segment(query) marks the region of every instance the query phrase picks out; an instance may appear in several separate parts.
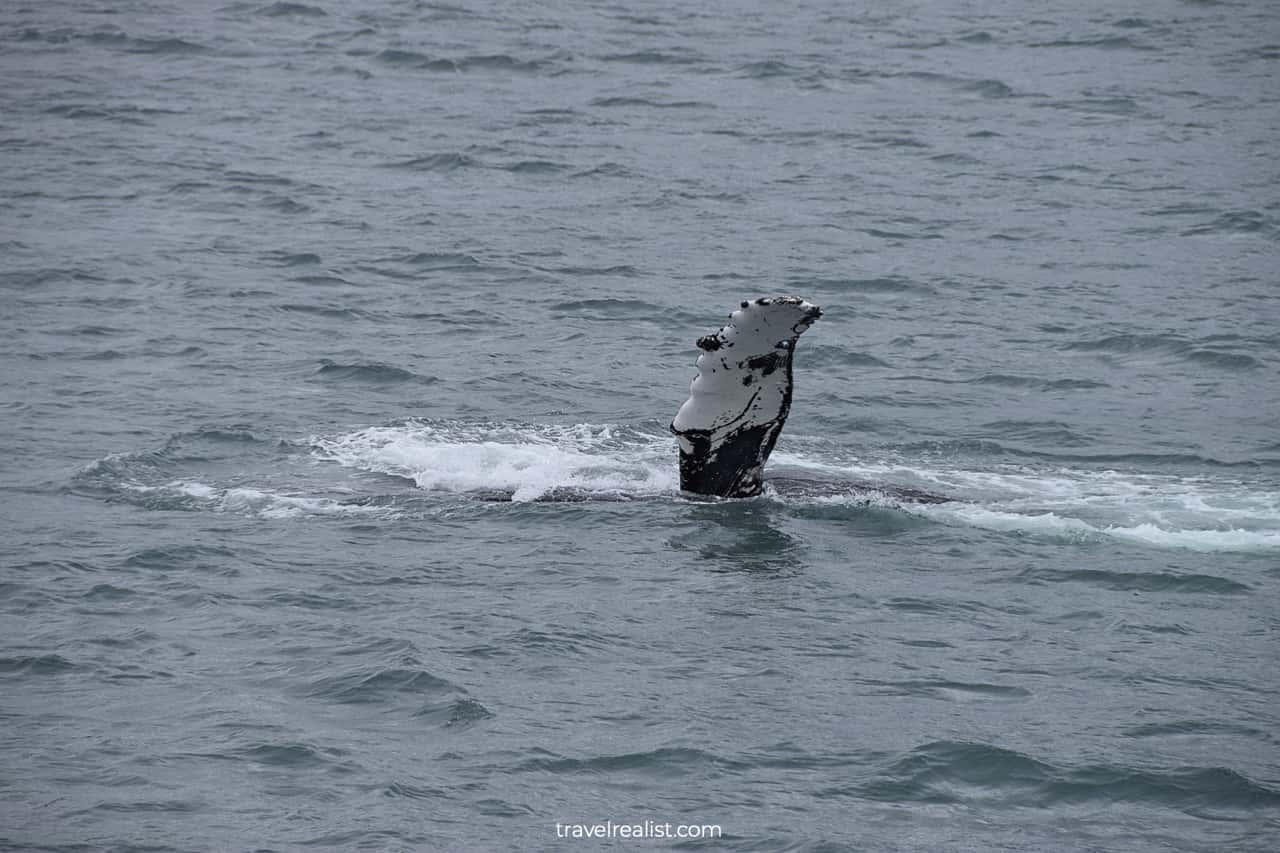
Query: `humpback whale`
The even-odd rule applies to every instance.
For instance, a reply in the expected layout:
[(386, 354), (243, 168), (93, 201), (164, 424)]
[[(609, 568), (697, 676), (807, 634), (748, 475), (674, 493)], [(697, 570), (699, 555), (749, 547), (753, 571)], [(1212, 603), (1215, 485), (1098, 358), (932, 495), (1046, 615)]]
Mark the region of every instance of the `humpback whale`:
[[(690, 395), (669, 425), (678, 440), (680, 484), (684, 493), (729, 498), (753, 497), (764, 493), (764, 468), (790, 412), (793, 388), (793, 363), (797, 340), (823, 313), (819, 307), (797, 296), (759, 298), (741, 303), (721, 329), (698, 339), (697, 375), (690, 385)], [(870, 501), (883, 497), (908, 503), (941, 503), (951, 498), (901, 486), (825, 477), (818, 479), (799, 471), (769, 478), (770, 490), (779, 495), (809, 497), (863, 495)], [(570, 486), (558, 486), (532, 499), (539, 502), (626, 501), (633, 498), (624, 492), (586, 490)], [(481, 494), (481, 500), (513, 501), (514, 490), (503, 489)]]
[(690, 396), (673, 419), (670, 429), (678, 438), (681, 489), (686, 492), (722, 497), (753, 497), (763, 491), (763, 469), (789, 414), (793, 388), (793, 359), (798, 338), (822, 315), (821, 308), (796, 296), (759, 298), (742, 302), (719, 331), (699, 338), (695, 345), (704, 352), (697, 359), (698, 374), (692, 382)]

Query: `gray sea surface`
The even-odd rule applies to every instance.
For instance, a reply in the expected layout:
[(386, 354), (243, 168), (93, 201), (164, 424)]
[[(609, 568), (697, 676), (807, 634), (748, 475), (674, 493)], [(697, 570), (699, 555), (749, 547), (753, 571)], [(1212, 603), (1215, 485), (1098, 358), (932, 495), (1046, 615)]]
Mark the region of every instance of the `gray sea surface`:
[[(1276, 851), (1280, 842), (1280, 8), (1273, 2), (564, 2), (5, 0), (0, 22), (0, 849), (60, 851), (394, 850), (1075, 851)], [(769, 470), (824, 487), (727, 501), (681, 495), (668, 425), (694, 376), (695, 342), (744, 298), (803, 295), (825, 311), (797, 348), (794, 408)], [(570, 824), (719, 826), (719, 835), (572, 840)], [(953, 499), (927, 506), (893, 497), (903, 487)]]

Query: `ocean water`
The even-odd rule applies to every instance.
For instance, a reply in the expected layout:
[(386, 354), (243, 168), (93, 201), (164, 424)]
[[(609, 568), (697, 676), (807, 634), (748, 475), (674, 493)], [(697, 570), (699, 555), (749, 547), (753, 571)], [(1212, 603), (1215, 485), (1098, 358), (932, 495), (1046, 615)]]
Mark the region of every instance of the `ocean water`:
[[(1272, 2), (1025, 3), (311, 2), (10, 1), (0, 21), (0, 849), (63, 851), (698, 849), (748, 851), (1277, 850), (1280, 835), (1280, 12)], [(722, 502), (680, 496), (669, 420), (689, 391), (697, 339), (743, 298), (793, 292), (825, 309), (796, 351), (796, 396), (771, 471), (865, 488)], [(570, 840), (567, 825), (607, 823), (719, 826), (715, 837)], [(917, 506), (891, 497), (901, 486), (949, 496), (950, 503)]]

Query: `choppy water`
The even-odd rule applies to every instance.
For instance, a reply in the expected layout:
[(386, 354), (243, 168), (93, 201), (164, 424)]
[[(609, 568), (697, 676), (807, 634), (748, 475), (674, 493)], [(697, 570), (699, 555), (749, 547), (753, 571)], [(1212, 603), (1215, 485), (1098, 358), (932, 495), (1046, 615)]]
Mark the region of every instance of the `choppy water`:
[[(1274, 850), (1280, 837), (1277, 634), (1280, 629), (1280, 157), (1280, 14), (1270, 2), (1104, 4), (248, 3), (7, 3), (0, 19), (0, 347), (3, 351), (0, 481), (0, 848), (21, 850), (594, 849), (556, 838), (556, 822), (719, 823), (725, 837), (683, 847), (731, 850)], [(826, 312), (798, 349), (794, 413), (772, 463), (777, 473), (927, 489), (957, 501), (910, 507), (873, 493), (710, 502), (680, 498), (667, 423), (687, 392), (698, 337), (742, 298), (783, 292), (806, 295)], [(563, 488), (598, 501), (537, 502)]]

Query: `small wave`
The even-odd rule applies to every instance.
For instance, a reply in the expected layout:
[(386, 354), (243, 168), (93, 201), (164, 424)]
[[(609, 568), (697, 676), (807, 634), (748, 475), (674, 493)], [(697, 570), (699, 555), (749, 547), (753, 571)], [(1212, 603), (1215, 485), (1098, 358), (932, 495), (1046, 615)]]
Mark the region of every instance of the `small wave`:
[(377, 61), (393, 66), (437, 72), (461, 72), (492, 70), (525, 73), (536, 73), (547, 67), (547, 62), (540, 60), (522, 60), (505, 54), (477, 55), (453, 58), (441, 57), (434, 58), (414, 51), (395, 49), (385, 49), (374, 56)]
[(47, 114), (60, 116), (69, 119), (101, 119), (118, 121), (126, 124), (145, 125), (149, 122), (138, 116), (134, 110), (70, 104), (65, 104), (52, 107), (45, 110)]
[(998, 99), (1013, 97), (1016, 92), (1007, 84), (997, 79), (984, 79), (965, 83), (960, 86), (961, 90), (973, 93), (985, 98)]
[(563, 757), (541, 750), (535, 750), (544, 754), (525, 760), (514, 768), (518, 772), (549, 773), (559, 775), (584, 773), (593, 775), (603, 773), (620, 772), (646, 773), (665, 777), (673, 775), (687, 775), (706, 772), (714, 768), (740, 767), (742, 763), (723, 758), (702, 749), (669, 747), (640, 752), (599, 755), (582, 758)]
[(1134, 738), (1205, 735), (1209, 736), (1226, 735), (1235, 735), (1262, 740), (1270, 740), (1269, 733), (1259, 729), (1237, 724), (1212, 720), (1178, 720), (1166, 722), (1151, 723), (1134, 726), (1124, 731), (1125, 736)]
[(1076, 433), (1068, 424), (1057, 421), (1011, 420), (1001, 420), (981, 424), (980, 428), (985, 432), (1004, 440), (1033, 442), (1037, 444), (1059, 447), (1084, 447), (1094, 444), (1094, 438)]
[[(1127, 97), (1087, 97), (1070, 100), (1045, 100), (1037, 103), (1037, 107), (1041, 108), (1070, 111), (1094, 115), (1111, 115), (1132, 116), (1142, 113), (1142, 107), (1135, 99)], [(1035, 175), (1034, 180), (1042, 182), (1060, 182), (1068, 179), (1050, 172)]]
[(913, 233), (873, 228), (856, 229), (870, 236), (881, 239), (892, 240), (937, 239), (942, 239), (943, 235), (935, 232)]
[(1077, 582), (1116, 591), (1166, 592), (1204, 594), (1239, 594), (1249, 592), (1252, 587), (1222, 577), (1198, 574), (1141, 573), (1083, 569), (1069, 570), (1032, 569), (1022, 573), (1021, 578), (1049, 582)]
[(396, 262), (427, 270), (458, 270), (476, 268), (482, 265), (480, 260), (473, 255), (462, 253), (434, 252), (419, 252), (414, 254), (388, 259)]
[(264, 256), (269, 260), (281, 266), (286, 267), (302, 266), (313, 265), (321, 263), (321, 257), (312, 253), (293, 253), (285, 251), (280, 251)]
[(1171, 335), (1120, 334), (1097, 339), (1073, 342), (1063, 345), (1063, 349), (1071, 350), (1119, 353), (1159, 351), (1182, 352), (1189, 346), (1184, 339)]
[[(82, 600), (93, 602), (113, 602), (125, 600), (133, 597), (137, 594), (134, 590), (109, 584), (97, 584), (81, 596)], [(105, 644), (113, 644), (106, 641), (101, 641)]]
[(391, 797), (402, 797), (421, 800), (442, 801), (451, 797), (450, 792), (442, 788), (413, 785), (399, 782), (392, 782), (385, 790), (385, 795)]
[(928, 284), (901, 277), (880, 277), (863, 279), (827, 278), (823, 279), (791, 278), (788, 283), (789, 288), (798, 292), (803, 291), (867, 294), (878, 295), (882, 294), (903, 295), (928, 295), (935, 291)]
[(1152, 354), (1173, 356), (1206, 366), (1230, 370), (1254, 369), (1262, 365), (1257, 358), (1246, 353), (1228, 351), (1220, 346), (1205, 346), (1205, 344), (1228, 344), (1235, 338), (1219, 336), (1194, 342), (1174, 333), (1159, 334), (1118, 334), (1096, 339), (1074, 341), (1060, 345), (1061, 349), (1069, 351), (1089, 352), (1120, 356)]
[(325, 360), (315, 374), (318, 378), (328, 381), (351, 381), (378, 384), (413, 382), (429, 384), (439, 381), (434, 377), (420, 375), (404, 369), (381, 363), (355, 364), (340, 364)]
[[(882, 76), (891, 77), (904, 77), (946, 87), (958, 92), (967, 93), (990, 99), (1003, 99), (1015, 97), (1017, 93), (1010, 85), (998, 79), (992, 78), (983, 78), (975, 79), (931, 72), (914, 71), (910, 72), (887, 72)], [(921, 143), (918, 147), (924, 147)]]
[(1275, 224), (1267, 215), (1258, 211), (1245, 210), (1225, 212), (1211, 221), (1190, 228), (1182, 232), (1183, 236), (1195, 236), (1213, 234), (1251, 234), (1275, 231)]
[(1026, 388), (1031, 387), (1049, 390), (1060, 390), (1085, 389), (1107, 387), (1106, 383), (1089, 380), (1077, 379), (1069, 379), (1048, 380), (1038, 377), (1003, 374), (985, 374), (978, 377), (959, 381), (964, 383), (1017, 388)]
[(393, 65), (407, 65), (412, 66), (430, 61), (428, 56), (412, 51), (389, 48), (379, 52), (374, 58), (382, 62)]
[(635, 177), (635, 172), (620, 164), (613, 162), (606, 162), (592, 168), (572, 174), (572, 178), (590, 178), (594, 177), (617, 178), (630, 178)]
[[(328, 274), (312, 274), (292, 277), (288, 280), (312, 286), (338, 286), (347, 287), (352, 283), (339, 276)], [(306, 310), (299, 307), (282, 306), (284, 310)], [(305, 264), (307, 261), (300, 261), (299, 264)]]
[(584, 630), (551, 630), (545, 631), (523, 628), (503, 638), (502, 648), (520, 650), (531, 650), (552, 655), (580, 656), (593, 651), (606, 651), (615, 647), (615, 643), (603, 636)]
[(284, 743), (265, 743), (244, 747), (234, 751), (230, 756), (258, 764), (299, 769), (306, 768), (318, 768), (333, 764), (335, 760), (346, 754), (343, 750), (322, 748), (303, 743), (286, 742)]
[(983, 744), (947, 741), (940, 741), (923, 745), (893, 762), (868, 783), (857, 786), (859, 795), (873, 800), (906, 801), (957, 802), (963, 797), (955, 785), (1014, 787), (1042, 782), (1049, 778), (1053, 768), (1020, 752)]
[(129, 52), (160, 55), (176, 55), (181, 56), (208, 53), (210, 49), (200, 44), (177, 38), (163, 38), (157, 39), (138, 38), (128, 40), (126, 48)]
[(170, 186), (167, 191), (171, 193), (182, 195), (200, 192), (214, 187), (212, 183), (197, 181), (183, 181)]
[(168, 569), (178, 566), (206, 565), (216, 562), (222, 558), (232, 558), (236, 556), (233, 550), (216, 546), (172, 545), (144, 549), (129, 556), (124, 560), (124, 565), (133, 568), (160, 570)]
[(395, 168), (403, 168), (418, 171), (450, 172), (456, 170), (481, 166), (479, 162), (468, 156), (454, 152), (446, 152), (393, 163), (388, 165)]
[(522, 60), (503, 54), (470, 56), (450, 61), (459, 71), (468, 71), (480, 69), (489, 70), (505, 70), (528, 73), (532, 73), (540, 71), (547, 67), (547, 62), (540, 60)]
[(779, 77), (797, 76), (803, 71), (782, 61), (767, 60), (747, 64), (739, 67), (737, 71), (739, 75), (747, 78), (764, 79)]
[(503, 170), (517, 174), (557, 174), (573, 168), (567, 164), (543, 160), (523, 160), (498, 167)]
[(328, 13), (322, 8), (299, 3), (281, 1), (256, 9), (256, 14), (267, 17), (303, 17), (308, 18), (325, 17)]
[(871, 147), (877, 147), (919, 149), (926, 149), (932, 146), (927, 143), (913, 136), (907, 135), (890, 135), (878, 134), (867, 137)]
[(1232, 353), (1206, 349), (1199, 349), (1188, 352), (1187, 357), (1191, 360), (1214, 367), (1235, 370), (1252, 369), (1261, 367), (1261, 362), (1251, 356), (1240, 353)]
[(479, 17), (481, 13), (460, 5), (436, 2), (428, 2), (424, 0), (419, 0), (415, 4), (415, 8), (431, 12), (427, 19), (432, 21), (457, 20)]
[(534, 124), (553, 123), (576, 123), (582, 119), (581, 114), (576, 110), (564, 108), (542, 108), (522, 111), (518, 115), (529, 117)]
[[(932, 162), (961, 165), (973, 165), (981, 162), (979, 159), (969, 154), (956, 152), (935, 155), (928, 158)], [(1016, 239), (1003, 235), (996, 235), (1005, 239)]]
[(1033, 388), (1043, 390), (1071, 390), (1101, 388), (1109, 387), (1104, 383), (1092, 380), (1073, 378), (1052, 379), (1036, 376), (1026, 376), (1011, 374), (985, 374), (975, 377), (961, 379), (913, 374), (893, 377), (894, 381), (905, 382), (909, 381), (959, 385), (971, 384), (1013, 388)]
[(104, 278), (88, 271), (78, 268), (41, 268), (29, 270), (10, 270), (0, 271), (0, 286), (18, 290), (38, 287), (51, 283), (64, 281), (81, 282), (103, 282)]
[(606, 298), (575, 300), (557, 303), (550, 306), (550, 310), (564, 316), (586, 316), (596, 319), (632, 322), (650, 320), (656, 317), (670, 317), (670, 311), (643, 300)]
[(1248, 49), (1242, 52), (1246, 57), (1268, 60), (1280, 60), (1280, 44), (1266, 44), (1260, 46)]
[(265, 198), (261, 202), (264, 207), (281, 213), (292, 214), (298, 214), (310, 212), (313, 208), (288, 196), (270, 195)]
[(386, 669), (364, 669), (337, 675), (323, 677), (312, 682), (307, 693), (308, 697), (324, 699), (339, 703), (354, 704), (387, 702), (399, 694), (429, 695), (460, 690), (455, 685), (424, 670), (408, 668), (390, 668)]
[[(310, 314), (330, 318), (346, 320), (357, 320), (365, 318), (365, 313), (360, 310), (336, 306), (294, 303), (288, 303), (277, 306), (278, 310), (290, 313)], [(326, 278), (319, 281), (313, 279), (309, 283), (333, 283)]]
[[(1255, 469), (1273, 466), (1279, 461), (1260, 456), (1243, 459), (1224, 459), (1192, 453), (1153, 453), (1149, 452), (1105, 453), (1072, 453), (1055, 451), (1022, 449), (989, 439), (952, 438), (920, 441), (895, 446), (892, 451), (899, 456), (936, 459), (941, 457), (978, 456), (1032, 460), (1049, 464), (1079, 464), (1091, 466), (1154, 467), (1169, 466), (1187, 468)], [(951, 380), (913, 375), (905, 377), (894, 377), (894, 382), (903, 379), (960, 384), (966, 384), (968, 380)], [(821, 460), (813, 460), (812, 464), (822, 466)], [(1080, 471), (1081, 476), (1089, 476), (1089, 471)]]
[(72, 336), (106, 337), (127, 334), (127, 330), (119, 328), (93, 324), (86, 324), (73, 327), (64, 331), (57, 332), (56, 334)]
[(469, 727), (484, 720), (493, 718), (495, 714), (477, 700), (470, 698), (464, 698), (440, 704), (429, 704), (415, 712), (414, 717), (420, 719), (437, 720), (447, 727), (460, 729)]
[(145, 494), (146, 484), (167, 481), (185, 464), (194, 463), (205, 464), (266, 449), (268, 445), (259, 441), (250, 434), (212, 429), (172, 435), (159, 450), (112, 454), (84, 465), (71, 479), (70, 493), (112, 499), (137, 500)]
[(14, 657), (0, 657), (0, 678), (10, 676), (24, 676), (31, 675), (42, 676), (59, 675), (73, 670), (77, 668), (76, 664), (60, 655), (54, 654)]
[(1067, 38), (1044, 42), (1031, 43), (1027, 46), (1034, 48), (1077, 48), (1081, 47), (1110, 50), (1136, 50), (1147, 51), (1154, 50), (1152, 46), (1145, 45), (1127, 36), (1102, 36), (1096, 38), (1074, 39)]
[[(176, 800), (149, 800), (126, 802), (102, 801), (88, 808), (75, 810), (65, 813), (66, 818), (77, 818), (99, 812), (134, 814), (179, 814), (199, 812), (204, 808), (204, 804), (197, 801)], [(57, 850), (64, 850), (67, 848), (51, 848)]]
[(222, 173), (224, 178), (232, 183), (256, 186), (264, 185), (269, 186), (294, 186), (295, 182), (291, 179), (284, 176), (238, 170), (227, 170)]
[(590, 102), (591, 106), (610, 108), (625, 107), (642, 107), (666, 109), (716, 109), (715, 105), (710, 103), (697, 101), (663, 101), (634, 97), (608, 97), (594, 99)]
[(600, 57), (602, 61), (637, 64), (661, 64), (684, 65), (691, 64), (703, 61), (701, 57), (690, 51), (677, 48), (669, 50), (644, 50), (627, 53), (605, 55)]
[(641, 274), (635, 267), (628, 265), (613, 265), (600, 267), (592, 266), (568, 266), (541, 268), (541, 271), (562, 275), (591, 277), (589, 276), (616, 276), (635, 277)]
[(1033, 694), (1027, 689), (1010, 685), (959, 682), (944, 680), (917, 680), (897, 682), (869, 682), (883, 692), (896, 695), (913, 696), (962, 702), (983, 701), (1018, 701), (1029, 697)]
[(819, 366), (825, 366), (838, 364), (857, 367), (889, 368), (889, 364), (878, 358), (867, 353), (850, 350), (841, 347), (826, 345), (816, 345), (807, 348), (804, 357), (807, 363)]
[(922, 745), (888, 764), (867, 782), (827, 794), (847, 793), (875, 800), (956, 803), (979, 800), (998, 790), (1004, 803), (1043, 808), (1069, 803), (1094, 803), (1109, 805), (1119, 802), (1143, 803), (1192, 811), (1210, 808), (1250, 812), (1280, 808), (1280, 792), (1224, 767), (1180, 767), (1167, 770), (1144, 770), (1111, 763), (1061, 768), (1018, 751), (982, 743), (939, 741)]

